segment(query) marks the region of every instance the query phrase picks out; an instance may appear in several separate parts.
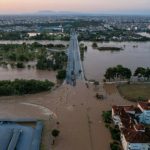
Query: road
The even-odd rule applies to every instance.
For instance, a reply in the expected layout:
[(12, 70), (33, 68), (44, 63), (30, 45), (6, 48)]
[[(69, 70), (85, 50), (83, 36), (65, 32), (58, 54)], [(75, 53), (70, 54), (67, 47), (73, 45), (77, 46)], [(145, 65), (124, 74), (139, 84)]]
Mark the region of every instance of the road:
[(82, 64), (80, 57), (80, 52), (78, 40), (77, 35), (75, 31), (72, 31), (70, 35), (70, 41), (68, 51), (68, 57), (67, 72), (66, 80), (68, 84), (72, 85), (76, 85), (76, 81), (79, 80), (84, 80), (84, 74)]

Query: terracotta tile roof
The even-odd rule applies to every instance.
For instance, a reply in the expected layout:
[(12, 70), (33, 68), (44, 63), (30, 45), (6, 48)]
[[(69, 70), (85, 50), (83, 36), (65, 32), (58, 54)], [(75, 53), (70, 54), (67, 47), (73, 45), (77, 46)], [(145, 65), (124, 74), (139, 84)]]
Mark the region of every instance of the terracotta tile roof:
[[(140, 108), (132, 106), (113, 106), (112, 108), (114, 112), (114, 114), (119, 116), (122, 124), (121, 131), (124, 135), (126, 140), (131, 143), (150, 143), (150, 132), (145, 131), (145, 129), (144, 125), (140, 124), (136, 124), (138, 123), (134, 120), (134, 115), (133, 115), (127, 112), (130, 111), (135, 111), (135, 113), (142, 113), (142, 110), (141, 112)], [(142, 107), (144, 105), (145, 107), (145, 102), (144, 104), (142, 103), (143, 104)]]
[(126, 141), (130, 142), (131, 143), (150, 143), (150, 135), (146, 134), (146, 132), (137, 131), (128, 129), (127, 128), (123, 128), (121, 131), (125, 137)]
[(135, 111), (135, 107), (133, 106), (114, 106), (116, 105), (112, 106), (112, 108), (114, 111), (115, 115), (120, 115), (120, 113), (124, 111), (124, 112), (129, 111)]
[(145, 131), (145, 129), (144, 125), (140, 124), (135, 124), (134, 127), (137, 131)]
[(144, 110), (150, 110), (150, 102), (149, 101), (147, 102), (140, 102), (137, 104), (141, 106), (140, 107)]
[[(119, 116), (123, 127), (127, 127), (128, 128), (133, 129), (134, 127), (135, 122), (134, 121), (130, 116), (125, 110), (125, 108), (129, 108), (131, 111), (130, 106), (113, 106), (113, 108), (115, 115), (118, 115)], [(134, 107), (132, 106), (131, 106), (132, 108)]]
[(126, 111), (135, 111), (135, 107), (133, 106), (125, 106), (124, 109)]

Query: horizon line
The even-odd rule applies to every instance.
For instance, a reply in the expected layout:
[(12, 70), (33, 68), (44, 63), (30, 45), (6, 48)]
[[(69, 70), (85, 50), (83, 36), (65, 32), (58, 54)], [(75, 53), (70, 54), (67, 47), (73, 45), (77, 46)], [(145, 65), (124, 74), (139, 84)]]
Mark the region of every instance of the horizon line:
[(17, 12), (19, 13), (16, 12), (12, 13), (14, 12), (10, 12), (6, 13), (8, 12), (3, 13), (5, 12), (0, 12), (0, 16), (5, 15), (10, 15), (8, 16), (15, 15), (102, 15), (100, 16), (105, 15), (109, 15), (107, 16), (111, 15), (109, 16), (114, 15), (126, 15), (126, 16), (130, 15), (133, 16), (131, 15), (136, 16), (150, 16), (150, 12), (140, 12), (142, 13), (136, 12), (88, 12), (72, 11), (61, 11), (45, 10), (38, 10), (40, 11), (32, 12), (19, 12), (21, 13)]

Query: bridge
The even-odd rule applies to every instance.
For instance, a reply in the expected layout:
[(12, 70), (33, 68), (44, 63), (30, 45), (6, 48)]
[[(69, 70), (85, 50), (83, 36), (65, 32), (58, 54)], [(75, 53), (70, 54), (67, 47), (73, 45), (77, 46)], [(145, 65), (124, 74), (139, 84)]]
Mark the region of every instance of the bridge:
[(70, 35), (70, 41), (68, 50), (67, 54), (68, 52), (68, 56), (67, 71), (66, 80), (67, 84), (73, 85), (74, 86), (76, 85), (76, 81), (79, 80), (84, 80), (84, 74), (81, 60), (80, 56), (80, 52), (78, 40), (76, 32), (73, 29)]

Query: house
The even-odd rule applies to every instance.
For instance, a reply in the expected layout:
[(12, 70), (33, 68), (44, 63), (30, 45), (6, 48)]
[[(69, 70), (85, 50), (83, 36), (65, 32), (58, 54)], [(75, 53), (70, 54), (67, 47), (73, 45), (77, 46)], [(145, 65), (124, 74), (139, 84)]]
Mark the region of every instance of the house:
[(138, 105), (136, 106), (112, 106), (112, 117), (114, 124), (118, 126), (121, 132), (121, 139), (122, 145), (124, 150), (150, 150), (150, 129), (146, 128), (145, 128), (144, 124), (150, 124), (149, 121), (150, 118), (149, 113), (149, 106), (150, 102), (141, 102), (143, 103), (138, 103)]
[(143, 128), (140, 129), (139, 127), (139, 129), (135, 127), (137, 129), (135, 130), (124, 128), (122, 128), (121, 133), (121, 139), (122, 145), (124, 150), (150, 150), (150, 135), (147, 134)]

